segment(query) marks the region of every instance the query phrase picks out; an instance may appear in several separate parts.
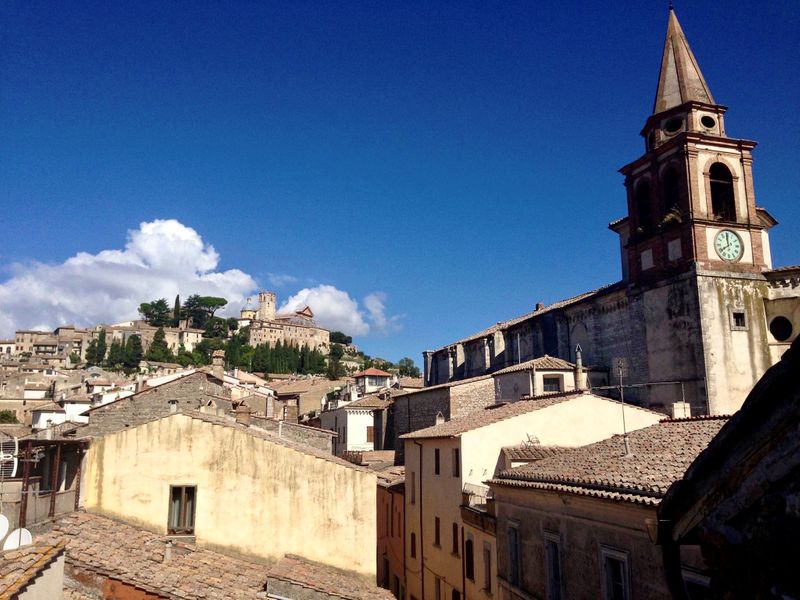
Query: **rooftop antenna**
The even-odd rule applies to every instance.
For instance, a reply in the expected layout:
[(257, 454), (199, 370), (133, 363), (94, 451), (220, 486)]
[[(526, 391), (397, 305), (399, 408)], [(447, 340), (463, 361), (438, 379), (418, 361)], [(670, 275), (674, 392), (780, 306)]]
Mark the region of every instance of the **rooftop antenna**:
[(623, 436), (623, 440), (625, 453), (624, 456), (631, 456), (632, 454), (630, 449), (628, 436), (626, 427), (624, 406), (625, 408), (623, 381), (623, 367), (624, 365), (622, 357), (618, 361), (618, 370), (619, 386), (620, 402), (622, 414)]

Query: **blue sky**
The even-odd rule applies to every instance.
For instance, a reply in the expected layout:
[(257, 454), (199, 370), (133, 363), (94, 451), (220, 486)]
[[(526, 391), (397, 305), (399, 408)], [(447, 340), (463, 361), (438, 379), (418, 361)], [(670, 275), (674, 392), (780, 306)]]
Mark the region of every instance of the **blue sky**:
[[(177, 275), (172, 282), (184, 296), (217, 279), (239, 291), (249, 286), (276, 289), (280, 300), (325, 284), (348, 296), (358, 343), (366, 352), (395, 359), (440, 346), (495, 322), (530, 311), (537, 301), (552, 302), (619, 279), (618, 241), (606, 224), (624, 213), (625, 195), (618, 168), (642, 154), (641, 128), (651, 111), (667, 19), (667, 2), (401, 2), (206, 2), (124, 2), (70, 3), (7, 1), (0, 4), (0, 128), (2, 132), (0, 284), (23, 310), (6, 308), (6, 326), (27, 327), (72, 317), (82, 306), (92, 316), (117, 317), (138, 285), (139, 271), (106, 276), (102, 262), (142, 262), (142, 253), (102, 254), (103, 260), (72, 260), (68, 273), (85, 272), (72, 279), (59, 270), (65, 260), (133, 246), (171, 254), (141, 232), (140, 224), (173, 219), (181, 225), (160, 230), (184, 240), (183, 250), (156, 264), (160, 280), (141, 278), (141, 302), (169, 288), (170, 269), (196, 270), (198, 277)], [(800, 172), (794, 159), (800, 134), (800, 3), (787, 1), (676, 3), (677, 14), (716, 100), (729, 107), (726, 123), (729, 135), (758, 141), (754, 169), (757, 200), (782, 223), (771, 232), (775, 265), (799, 263)], [(55, 280), (50, 289), (36, 283), (39, 276)]]

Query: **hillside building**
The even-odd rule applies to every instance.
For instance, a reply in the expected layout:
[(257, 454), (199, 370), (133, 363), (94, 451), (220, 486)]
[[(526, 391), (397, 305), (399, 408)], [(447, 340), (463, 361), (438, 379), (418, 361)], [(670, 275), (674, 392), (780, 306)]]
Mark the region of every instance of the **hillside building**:
[(271, 347), (275, 347), (279, 342), (283, 345), (305, 346), (327, 353), (330, 343), (330, 332), (317, 326), (314, 321), (314, 314), (310, 306), (291, 313), (276, 313), (276, 296), (274, 292), (263, 291), (258, 294), (258, 308), (251, 308), (249, 298), (247, 306), (240, 311), (239, 327), (249, 327), (250, 333), (250, 345), (255, 346), (262, 344), (267, 344)]

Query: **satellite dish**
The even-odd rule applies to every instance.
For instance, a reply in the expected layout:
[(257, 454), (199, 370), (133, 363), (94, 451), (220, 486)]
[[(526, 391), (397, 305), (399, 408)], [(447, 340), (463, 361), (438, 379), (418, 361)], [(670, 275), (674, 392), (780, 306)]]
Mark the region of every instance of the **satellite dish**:
[(5, 515), (0, 514), (0, 539), (4, 538), (8, 532), (9, 526), (9, 521)]
[(13, 478), (16, 474), (18, 463), (18, 442), (16, 437), (8, 437), (0, 440), (0, 478)]
[(24, 546), (32, 544), (32, 535), (26, 528), (18, 528), (11, 532), (3, 545), (3, 551), (15, 549)]

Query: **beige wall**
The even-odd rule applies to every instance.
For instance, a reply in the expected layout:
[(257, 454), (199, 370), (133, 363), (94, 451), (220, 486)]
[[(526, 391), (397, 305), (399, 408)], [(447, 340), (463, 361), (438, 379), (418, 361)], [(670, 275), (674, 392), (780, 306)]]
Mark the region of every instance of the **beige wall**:
[(12, 597), (18, 600), (51, 600), (62, 597), (63, 590), (65, 557), (62, 550), (58, 557), (41, 571), (19, 592)]
[(95, 439), (88, 453), (85, 495), (85, 505), (88, 510), (125, 520), (155, 532), (166, 533), (170, 485), (197, 485), (197, 505), (195, 532), (198, 544), (245, 557), (273, 561), (289, 553), (367, 575), (375, 575), (376, 505), (376, 478), (373, 473), (353, 468), (256, 437), (236, 428), (213, 424), (185, 415), (175, 415)]

